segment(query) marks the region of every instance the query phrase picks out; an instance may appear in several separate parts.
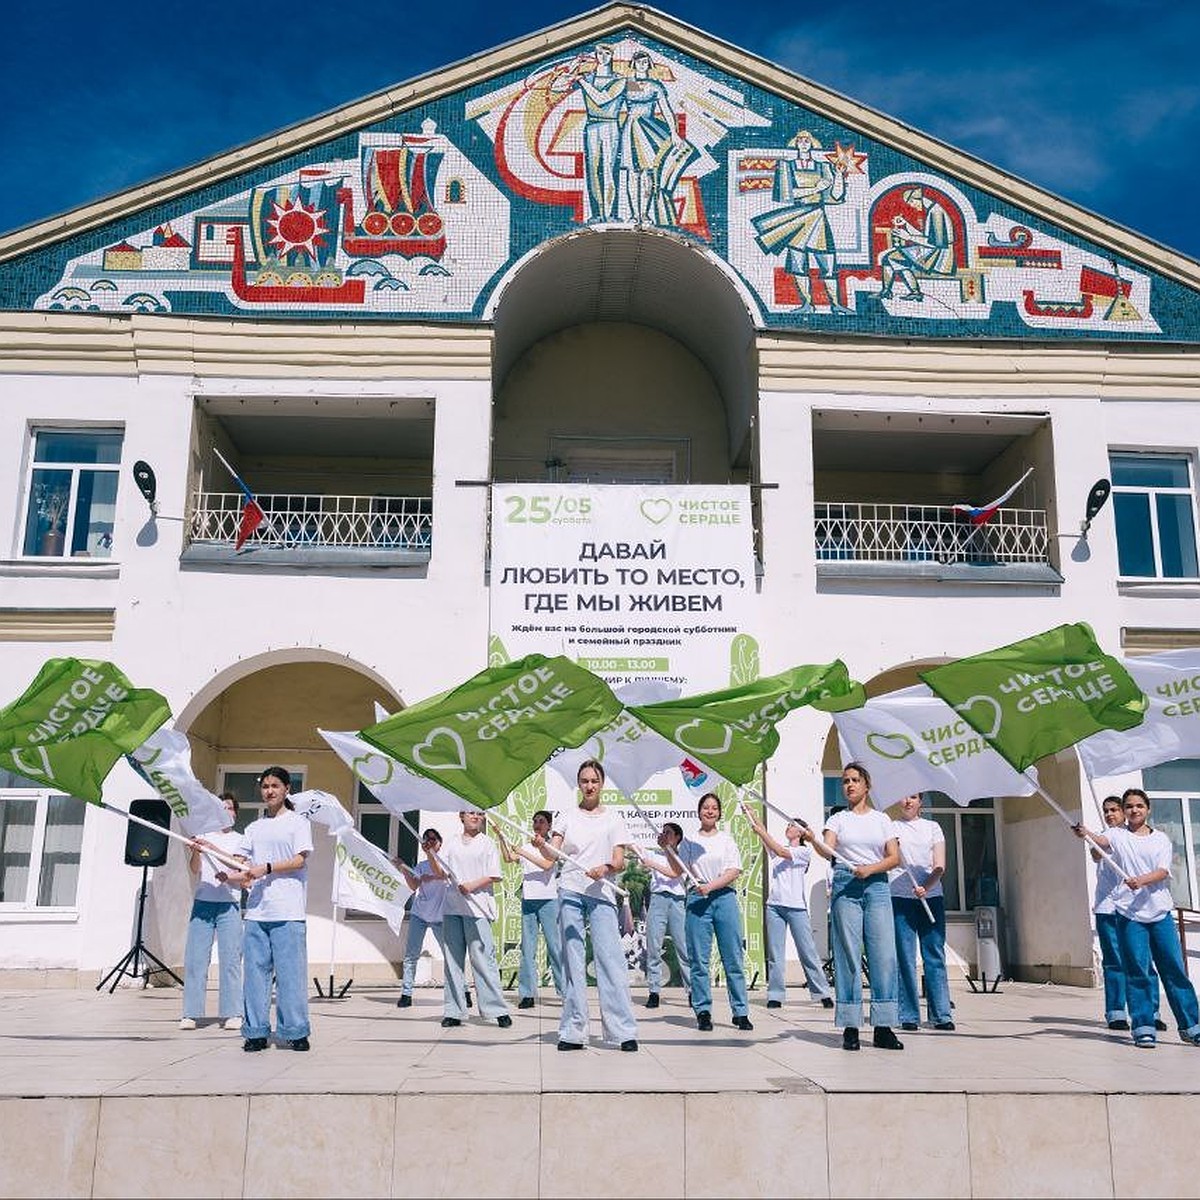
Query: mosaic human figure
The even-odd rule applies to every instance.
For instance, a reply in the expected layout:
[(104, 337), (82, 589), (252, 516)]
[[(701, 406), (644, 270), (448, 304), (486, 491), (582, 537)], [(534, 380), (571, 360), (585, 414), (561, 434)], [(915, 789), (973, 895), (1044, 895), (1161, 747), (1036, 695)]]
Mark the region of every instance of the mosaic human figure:
[(665, 171), (675, 141), (675, 118), (664, 84), (650, 77), (651, 59), (647, 52), (639, 49), (631, 59), (632, 76), (627, 80), (624, 93), (619, 162), (630, 219), (636, 222), (649, 222), (663, 226), (674, 226), (676, 222), (670, 191)]
[(891, 298), (897, 277), (906, 289), (898, 298), (904, 300), (919, 300), (924, 299), (916, 273), (924, 275), (952, 276), (955, 269), (955, 240), (953, 224), (946, 208), (920, 187), (912, 187), (903, 192), (903, 203), (924, 213), (922, 228), (918, 229), (899, 213), (892, 218), (891, 247), (881, 255), (882, 283), (881, 298)]
[(595, 48), (593, 69), (576, 77), (576, 85), (583, 97), (586, 116), (584, 130), (584, 162), (590, 209), (589, 221), (608, 222), (615, 219), (618, 193), (618, 160), (621, 136), (620, 120), (627, 80), (615, 72), (613, 65), (614, 50), (610, 44), (600, 43)]

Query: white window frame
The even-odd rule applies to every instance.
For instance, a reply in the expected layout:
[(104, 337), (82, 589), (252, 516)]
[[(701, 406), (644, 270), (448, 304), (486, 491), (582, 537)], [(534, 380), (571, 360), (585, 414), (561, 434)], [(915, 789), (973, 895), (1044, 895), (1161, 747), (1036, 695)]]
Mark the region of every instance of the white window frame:
[[(1143, 785), (1151, 801), (1150, 826), (1155, 827), (1154, 815), (1156, 806), (1169, 800), (1180, 802), (1183, 837), (1183, 847), (1179, 846), (1172, 841), (1173, 851), (1173, 866), (1182, 860), (1188, 892), (1188, 907), (1194, 910), (1200, 909), (1200, 872), (1195, 851), (1196, 827), (1200, 820), (1192, 821), (1192, 801), (1200, 802), (1200, 777), (1196, 780), (1197, 786), (1190, 790), (1176, 788), (1152, 790), (1146, 783), (1143, 775)], [(1196, 807), (1200, 812), (1200, 803)]]
[[(227, 774), (253, 774), (258, 776), (271, 765), (282, 765), (288, 771), (292, 781), (291, 788), (292, 793), (304, 790), (308, 767), (302, 764), (281, 764), (275, 759), (254, 764), (238, 763), (220, 763), (217, 768), (217, 795), (227, 790), (226, 781)], [(264, 806), (260, 800), (249, 802), (239, 802), (238, 826), (243, 829), (253, 821), (261, 817), (264, 811)]]
[(6, 899), (0, 902), (0, 915), (18, 914), (24, 916), (60, 916), (77, 917), (79, 912), (79, 896), (83, 882), (83, 862), (86, 822), (86, 806), (83, 810), (84, 821), (80, 825), (80, 868), (76, 882), (75, 902), (70, 905), (39, 905), (37, 899), (41, 882), (49, 805), (51, 798), (66, 794), (52, 789), (1, 787), (0, 800), (35, 801), (35, 816), (30, 852), (30, 869), (24, 898), (18, 901)]
[(1155, 574), (1148, 576), (1119, 575), (1120, 581), (1132, 583), (1153, 581), (1176, 582), (1200, 582), (1200, 576), (1167, 576), (1163, 570), (1156, 498), (1160, 495), (1189, 497), (1192, 518), (1193, 550), (1200, 563), (1200, 511), (1197, 504), (1196, 485), (1196, 459), (1194, 454), (1182, 449), (1169, 450), (1120, 447), (1108, 447), (1110, 474), (1112, 457), (1138, 457), (1148, 459), (1169, 459), (1182, 461), (1187, 468), (1188, 480), (1187, 486), (1173, 487), (1143, 485), (1113, 484), (1114, 510), (1116, 497), (1122, 495), (1143, 495), (1148, 497), (1151, 547)]
[[(114, 501), (114, 518), (109, 555), (95, 557), (107, 563), (115, 562), (116, 513), (120, 495), (119, 483), (125, 451), (125, 426), (121, 423), (67, 423), (39, 422), (28, 426), (26, 465), (15, 556), (27, 562), (55, 562), (72, 561), (71, 537), (78, 504), (81, 471), (107, 472), (115, 476), (118, 485)], [(63, 549), (60, 555), (26, 554), (24, 549), (30, 516), (35, 472), (57, 470), (71, 472), (68, 505), (63, 522)], [(38, 434), (119, 434), (121, 438), (121, 451), (117, 463), (56, 463), (38, 462), (36, 452)]]

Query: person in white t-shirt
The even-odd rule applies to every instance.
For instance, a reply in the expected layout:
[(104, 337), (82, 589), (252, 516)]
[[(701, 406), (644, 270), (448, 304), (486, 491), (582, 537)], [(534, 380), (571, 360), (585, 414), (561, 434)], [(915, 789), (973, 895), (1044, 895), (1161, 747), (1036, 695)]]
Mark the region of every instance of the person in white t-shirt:
[(663, 837), (659, 843), (682, 876), (685, 867), (695, 882), (687, 897), (686, 934), (690, 966), (691, 1002), (700, 1031), (712, 1031), (711, 953), (714, 936), (723, 966), (734, 1026), (743, 1032), (754, 1029), (748, 1014), (748, 997), (744, 967), (744, 938), (741, 914), (733, 884), (741, 873), (741, 856), (731, 834), (716, 827), (722, 815), (720, 799), (712, 792), (703, 795), (698, 805), (699, 830), (693, 837), (685, 838), (676, 851), (670, 848)]
[(781, 1008), (786, 996), (786, 941), (789, 930), (803, 969), (811, 997), (827, 1008), (833, 1007), (833, 1001), (814, 939), (807, 905), (806, 876), (812, 856), (811, 850), (803, 844), (804, 827), (797, 820), (789, 820), (784, 828), (785, 844), (775, 838), (747, 805), (743, 804), (743, 812), (769, 855), (770, 881), (765, 910), (765, 920), (769, 960), (768, 973), (767, 1008)]
[(1122, 796), (1126, 825), (1098, 835), (1076, 824), (1075, 832), (1111, 854), (1124, 877), (1124, 885), (1114, 894), (1133, 1042), (1138, 1048), (1154, 1048), (1156, 1043), (1155, 1016), (1156, 991), (1149, 969), (1153, 963), (1184, 1042), (1200, 1047), (1200, 1007), (1185, 964), (1173, 917), (1173, 902), (1169, 885), (1173, 852), (1169, 837), (1149, 825), (1150, 800), (1142, 789), (1130, 788)]
[(945, 956), (945, 916), (942, 880), (945, 870), (945, 836), (938, 822), (921, 817), (922, 796), (914, 794), (899, 801), (900, 817), (893, 822), (902, 864), (891, 872), (890, 883), (899, 978), (899, 1016), (902, 1029), (915, 1032), (920, 1026), (920, 996), (916, 960), (918, 943), (924, 970), (926, 1004), (929, 1020), (938, 1031), (954, 1031)]
[(218, 1015), (225, 1029), (240, 1030), (242, 1022), (242, 922), (239, 890), (217, 879), (217, 871), (227, 873), (228, 868), (204, 852), (205, 848), (218, 850), (231, 857), (245, 859), (248, 853), (248, 842), (233, 826), (238, 812), (237, 799), (227, 791), (220, 798), (229, 816), (229, 826), (218, 832), (212, 832), (189, 843), (189, 870), (195, 878), (194, 898), (189, 920), (184, 959), (184, 988), (181, 1030), (193, 1030), (205, 1015), (208, 972), (214, 938), (217, 943), (219, 971)]
[(243, 872), (230, 874), (227, 882), (249, 889), (244, 928), (243, 1049), (252, 1052), (265, 1050), (270, 1032), (271, 976), (275, 976), (276, 1034), (296, 1051), (309, 1051), (308, 970), (306, 935), (306, 899), (307, 859), (313, 848), (310, 822), (294, 812), (289, 798), (291, 778), (285, 767), (271, 766), (260, 775), (259, 788), (266, 813), (244, 830), (251, 862)]
[[(686, 883), (684, 877), (676, 874), (669, 861), (634, 847), (630, 847), (648, 870), (650, 878), (650, 891), (646, 923), (647, 970), (648, 993), (646, 1008), (659, 1008), (664, 976), (664, 946), (667, 934), (672, 938), (682, 980), (690, 1001), (690, 968), (686, 945), (685, 918)], [(674, 822), (665, 822), (661, 828), (673, 850), (683, 842), (683, 828)]]
[[(541, 852), (531, 843), (517, 847), (510, 846), (497, 824), (496, 833), (504, 863), (520, 862), (522, 869), (521, 945), (518, 978), (518, 1009), (534, 1008), (538, 989), (537, 950), (539, 930), (546, 946), (546, 954), (556, 992), (561, 997), (563, 989), (561, 953), (561, 934), (559, 929), (557, 867), (555, 861)], [(539, 810), (532, 817), (533, 834), (544, 839), (551, 833), (552, 817), (547, 810)]]
[(480, 1016), (496, 1019), (499, 1028), (509, 1028), (513, 1022), (502, 993), (491, 925), (497, 914), (493, 888), (502, 878), (499, 854), (494, 842), (484, 833), (485, 815), (477, 811), (460, 812), (461, 834), (447, 839), (441, 851), (430, 856), (434, 874), (450, 878), (451, 886), (446, 897), (443, 916), (444, 972), (444, 1015), (441, 1023), (443, 1028), (459, 1027), (467, 1014), (465, 967), (469, 955), (475, 980)]
[(597, 760), (586, 760), (578, 769), (579, 807), (558, 814), (550, 840), (535, 834), (532, 844), (539, 852), (550, 844), (575, 861), (562, 863), (559, 881), (559, 918), (563, 949), (564, 985), (558, 1044), (559, 1051), (582, 1050), (587, 1042), (589, 1027), (585, 938), (590, 930), (603, 1035), (626, 1052), (638, 1051), (637, 1028), (631, 1001), (628, 970), (619, 925), (619, 897), (610, 880), (621, 875), (625, 865), (625, 847), (633, 841), (620, 813), (600, 803), (605, 774)]
[[(432, 933), (444, 957), (443, 918), (445, 901), (450, 886), (448, 880), (433, 873), (432, 864), (428, 857), (411, 868), (396, 859), (396, 864), (413, 894), (407, 918), (408, 928), (402, 967), (401, 995), (397, 1002), (397, 1007), (411, 1007), (417, 962), (421, 955), (427, 933)], [(430, 827), (422, 835), (421, 844), (427, 855), (431, 853), (436, 855), (442, 847), (442, 837), (436, 829)]]
[(870, 798), (870, 776), (865, 767), (851, 761), (842, 770), (842, 787), (847, 807), (827, 818), (821, 841), (805, 830), (805, 838), (819, 854), (834, 863), (831, 893), (831, 928), (835, 962), (836, 1024), (843, 1029), (843, 1049), (854, 1051), (860, 1048), (859, 1029), (863, 1017), (861, 963), (866, 954), (871, 994), (870, 1020), (874, 1028), (873, 1044), (878, 1049), (901, 1050), (903, 1046), (891, 1028), (898, 1022), (898, 973), (888, 872), (899, 865), (900, 858), (893, 820), (873, 807)]

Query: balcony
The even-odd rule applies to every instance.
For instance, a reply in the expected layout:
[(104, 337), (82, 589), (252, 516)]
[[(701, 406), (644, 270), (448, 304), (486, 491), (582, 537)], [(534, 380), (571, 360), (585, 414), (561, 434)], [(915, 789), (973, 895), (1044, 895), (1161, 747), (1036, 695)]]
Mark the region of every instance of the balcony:
[(1051, 563), (1046, 511), (1038, 509), (1000, 508), (986, 524), (974, 525), (950, 507), (891, 503), (817, 502), (815, 507), (815, 553), (819, 578), (903, 578), (939, 581), (1060, 584), (1063, 580)]
[(385, 496), (260, 493), (256, 497), (266, 517), (238, 552), (235, 548), (245, 498), (240, 493), (196, 491), (187, 520), (187, 544), (182, 556), (183, 562), (300, 567), (378, 567), (421, 566), (429, 562), (432, 536), (432, 502), (428, 496)]

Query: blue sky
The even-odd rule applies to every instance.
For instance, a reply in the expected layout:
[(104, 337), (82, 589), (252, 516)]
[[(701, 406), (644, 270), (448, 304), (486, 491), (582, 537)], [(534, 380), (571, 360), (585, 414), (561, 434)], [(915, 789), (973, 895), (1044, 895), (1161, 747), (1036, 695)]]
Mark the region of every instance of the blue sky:
[[(881, 111), (1183, 253), (1200, 259), (1200, 4), (1193, 0), (1006, 0), (993, 6), (933, 0), (905, 6), (886, 0), (828, 0), (824, 6), (791, 5), (778, 0), (662, 0), (661, 10)], [(0, 192), (0, 231), (11, 230), (187, 166), (387, 87), (597, 7), (586, 0), (529, 0), (522, 4), (453, 0), (423, 4), (397, 0), (344, 5), (301, 0), (245, 5), (224, 0), (9, 0), (0, 59), (1, 140), (9, 183)]]

